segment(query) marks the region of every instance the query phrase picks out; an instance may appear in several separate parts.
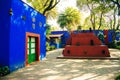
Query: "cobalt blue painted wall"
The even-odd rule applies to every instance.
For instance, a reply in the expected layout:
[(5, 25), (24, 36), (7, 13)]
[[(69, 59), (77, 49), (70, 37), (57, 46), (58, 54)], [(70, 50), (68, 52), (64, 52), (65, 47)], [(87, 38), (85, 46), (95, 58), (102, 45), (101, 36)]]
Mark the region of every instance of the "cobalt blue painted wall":
[(0, 66), (4, 66), (9, 65), (9, 38), (10, 24), (10, 17), (9, 12), (11, 5), (11, 0), (0, 0)]
[[(0, 33), (3, 34), (4, 40), (0, 39), (0, 42), (3, 42), (2, 51), (0, 47), (0, 52), (2, 52), (2, 56), (0, 56), (0, 60), (1, 65), (5, 64), (6, 65), (10, 67), (10, 71), (13, 71), (20, 68), (25, 66), (25, 54), (26, 56), (25, 50), (26, 36), (26, 32), (32, 32), (30, 33), (40, 34), (40, 59), (42, 60), (46, 55), (46, 45), (45, 47), (46, 39), (46, 30), (45, 26), (46, 20), (45, 16), (44, 16), (26, 4), (24, 3), (20, 0), (12, 0), (12, 2), (8, 8), (8, 11), (11, 7), (12, 9), (12, 13), (13, 13), (10, 17), (9, 12), (7, 14), (6, 10), (3, 14), (4, 14), (2, 18), (3, 19), (5, 18), (4, 22), (2, 21), (4, 23), (0, 23)], [(7, 3), (10, 3), (6, 1), (6, 3), (4, 2), (4, 6)], [(32, 25), (35, 25), (35, 28), (32, 27)], [(1, 27), (2, 25), (4, 26), (5, 24), (5, 27)], [(32, 20), (33, 18), (35, 19), (34, 21)], [(1, 57), (2, 57), (4, 58), (1, 59)], [(1, 62), (3, 60), (5, 61)], [(1, 9), (4, 11), (2, 8)], [(7, 15), (8, 17), (5, 16)], [(3, 1), (5, 0), (1, 0)]]
[[(26, 4), (20, 1), (14, 0), (12, 3), (13, 15), (11, 17), (11, 22), (10, 37), (10, 68), (12, 71), (17, 68), (22, 67), (24, 66), (25, 62), (25, 44), (26, 38), (25, 40), (26, 32), (30, 32), (38, 34), (40, 34), (40, 58), (42, 59), (46, 56), (45, 43), (46, 39), (45, 36), (45, 32), (46, 28), (44, 27), (45, 21), (45, 16), (42, 15), (36, 11)], [(32, 19), (34, 18), (36, 19), (33, 23)], [(39, 25), (41, 21), (42, 25), (42, 26)], [(35, 28), (32, 27), (32, 25), (35, 25)], [(24, 20), (23, 18), (24, 16)]]
[[(63, 36), (61, 36), (61, 43), (58, 45), (61, 45), (57, 48), (63, 48), (66, 44), (67, 39), (70, 37), (69, 32), (65, 31), (52, 31), (51, 34), (63, 34)], [(57, 44), (50, 43), (52, 44), (50, 45), (54, 45), (57, 46)]]
[[(61, 40), (62, 40), (62, 43), (60, 44), (65, 44), (67, 40), (70, 36), (68, 32), (66, 31), (54, 31), (50, 33), (53, 34), (64, 34)], [(112, 33), (115, 31), (111, 30), (108, 30), (108, 41), (111, 42), (112, 42)], [(99, 31), (100, 32), (104, 34), (104, 31), (102, 30), (95, 30), (93, 31), (97, 37), (98, 35)], [(117, 35), (116, 37), (116, 40), (120, 40), (120, 32), (117, 32), (118, 37)], [(74, 33), (77, 33), (82, 32), (84, 31), (74, 31)], [(84, 32), (89, 32), (89, 30), (85, 30)]]

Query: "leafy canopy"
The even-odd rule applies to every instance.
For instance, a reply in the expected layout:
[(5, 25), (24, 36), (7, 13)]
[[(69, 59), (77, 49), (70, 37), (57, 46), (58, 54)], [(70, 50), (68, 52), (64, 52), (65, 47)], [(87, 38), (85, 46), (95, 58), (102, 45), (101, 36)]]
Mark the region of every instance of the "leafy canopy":
[(80, 23), (80, 15), (81, 15), (79, 11), (76, 9), (71, 7), (67, 7), (69, 8), (66, 8), (64, 12), (60, 14), (57, 21), (61, 28), (65, 28), (69, 31), (74, 30), (76, 29), (76, 25), (77, 27)]
[[(83, 8), (86, 6), (88, 8), (86, 9), (90, 11), (90, 13), (89, 18), (86, 18), (85, 23), (86, 25), (83, 25), (85, 26), (88, 25), (88, 27), (92, 27), (94, 29), (102, 29), (105, 22), (105, 18), (104, 20), (105, 16), (106, 15), (107, 15), (111, 13), (111, 10), (112, 12), (115, 7), (113, 2), (111, 1), (119, 1), (117, 0), (77, 0), (77, 3), (78, 7)], [(87, 20), (87, 24), (86, 24), (86, 20)]]
[(27, 0), (28, 2), (32, 4), (33, 8), (34, 8), (38, 11), (44, 15), (46, 15), (47, 12), (55, 8), (55, 6), (61, 1), (59, 0)]

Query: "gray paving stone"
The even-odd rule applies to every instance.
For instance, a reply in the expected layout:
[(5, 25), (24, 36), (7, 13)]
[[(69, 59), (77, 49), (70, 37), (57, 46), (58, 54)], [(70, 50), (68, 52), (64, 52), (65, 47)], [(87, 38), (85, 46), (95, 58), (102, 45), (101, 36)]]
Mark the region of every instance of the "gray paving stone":
[[(38, 62), (35, 64), (28, 67), (23, 68), (8, 75), (4, 77), (0, 78), (0, 80), (114, 80), (114, 79), (116, 76), (116, 74), (120, 73), (120, 60), (104, 60), (94, 59), (90, 60), (84, 59), (56, 59), (57, 56), (61, 55), (62, 49), (58, 49), (53, 51), (47, 52), (47, 56), (45, 60)], [(111, 52), (112, 57), (120, 57), (120, 50), (114, 49), (110, 49), (110, 54)]]

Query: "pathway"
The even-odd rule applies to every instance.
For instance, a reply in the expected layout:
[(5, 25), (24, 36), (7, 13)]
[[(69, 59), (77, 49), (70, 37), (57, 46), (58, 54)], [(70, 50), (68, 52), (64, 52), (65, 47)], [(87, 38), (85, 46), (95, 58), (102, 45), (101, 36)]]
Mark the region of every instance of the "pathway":
[[(58, 49), (58, 50), (51, 51), (47, 53), (47, 56), (45, 60), (38, 62), (35, 64), (28, 67), (23, 68), (12, 73), (2, 78), (0, 78), (0, 80), (114, 80), (114, 77), (115, 79), (117, 73), (120, 73), (120, 60), (102, 60), (96, 59), (92, 60), (84, 59), (56, 59), (57, 56), (61, 55), (62, 49)], [(120, 51), (115, 49), (110, 49), (110, 50), (112, 57), (120, 57)]]

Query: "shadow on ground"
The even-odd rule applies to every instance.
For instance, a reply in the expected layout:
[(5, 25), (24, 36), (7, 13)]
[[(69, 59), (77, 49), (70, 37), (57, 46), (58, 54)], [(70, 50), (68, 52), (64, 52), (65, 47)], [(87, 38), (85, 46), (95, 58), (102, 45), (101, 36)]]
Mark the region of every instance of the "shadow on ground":
[[(38, 62), (35, 64), (24, 68), (14, 72), (4, 77), (0, 78), (0, 80), (114, 80), (114, 77), (115, 79), (117, 73), (120, 73), (120, 60), (100, 60), (94, 59), (96, 60), (78, 59), (56, 59), (57, 56), (61, 55), (62, 49), (58, 49), (47, 53), (47, 56), (45, 60)], [(116, 50), (115, 51), (117, 51), (117, 53), (114, 53), (114, 50), (112, 50), (111, 48), (111, 52), (113, 51), (113, 54), (115, 56), (120, 57), (120, 51)]]

